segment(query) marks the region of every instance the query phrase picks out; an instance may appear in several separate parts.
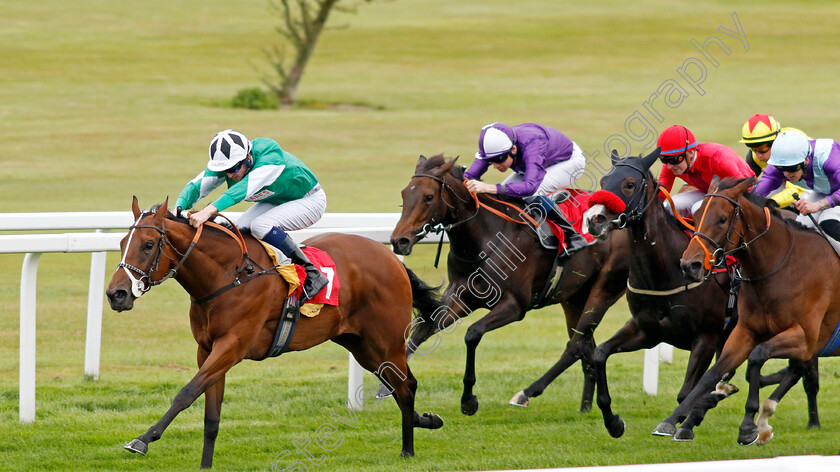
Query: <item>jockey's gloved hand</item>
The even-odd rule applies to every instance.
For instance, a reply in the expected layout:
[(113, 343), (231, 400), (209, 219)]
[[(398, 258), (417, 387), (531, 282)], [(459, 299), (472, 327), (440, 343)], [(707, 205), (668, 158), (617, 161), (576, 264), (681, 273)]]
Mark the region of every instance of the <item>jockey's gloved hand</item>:
[(181, 214), (183, 210), (182, 207), (176, 205), (175, 212), (176, 217), (181, 218), (182, 216)]

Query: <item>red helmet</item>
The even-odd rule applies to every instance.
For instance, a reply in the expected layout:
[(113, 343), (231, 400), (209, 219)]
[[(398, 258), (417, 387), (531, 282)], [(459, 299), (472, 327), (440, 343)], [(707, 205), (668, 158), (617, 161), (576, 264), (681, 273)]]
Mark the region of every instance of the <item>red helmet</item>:
[(697, 142), (692, 132), (687, 128), (681, 125), (672, 125), (664, 130), (660, 135), (658, 139), (657, 144), (661, 149), (660, 155), (677, 155), (682, 154), (691, 149), (697, 146)]

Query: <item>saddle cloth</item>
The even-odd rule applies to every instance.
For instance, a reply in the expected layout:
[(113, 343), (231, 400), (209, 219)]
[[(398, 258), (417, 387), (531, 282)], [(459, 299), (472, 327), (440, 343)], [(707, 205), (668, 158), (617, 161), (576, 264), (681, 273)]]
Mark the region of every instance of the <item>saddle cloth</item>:
[[(589, 208), (589, 200), (591, 194), (582, 190), (570, 188), (566, 190), (571, 194), (568, 198), (559, 204), (559, 208), (564, 214), (575, 230), (585, 238), (590, 243), (596, 239), (588, 232), (584, 233), (582, 229), (584, 216), (585, 211)], [(562, 248), (566, 247), (565, 240), (565, 236), (562, 230), (557, 224), (550, 220), (545, 220), (549, 223), (549, 227), (558, 240)]]
[[(315, 266), (326, 276), (329, 282), (317, 295), (303, 304), (300, 311), (303, 316), (312, 317), (318, 315), (324, 304), (338, 306), (338, 297), (340, 286), (334, 261), (327, 253), (319, 249), (309, 246), (300, 248)], [(289, 295), (295, 294), (299, 296), (302, 292), (302, 286), (306, 278), (305, 270), (301, 266), (294, 264), (282, 264), (276, 248), (260, 241), (274, 264), (278, 273), (282, 275), (289, 285)]]

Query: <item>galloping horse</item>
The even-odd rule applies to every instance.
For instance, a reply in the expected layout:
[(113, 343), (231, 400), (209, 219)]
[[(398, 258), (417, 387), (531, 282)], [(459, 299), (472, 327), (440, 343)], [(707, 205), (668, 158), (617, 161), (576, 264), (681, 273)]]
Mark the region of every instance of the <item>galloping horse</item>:
[[(471, 194), (463, 184), (463, 168), (455, 166), (456, 158), (446, 161), (442, 154), (428, 158), (421, 156), (407, 187), (402, 191), (403, 207), (401, 217), (391, 236), (394, 251), (407, 256), (414, 244), (433, 227), (447, 232), (450, 244), (448, 267), (449, 284), (443, 297), (448, 307), (433, 320), (416, 325), (409, 340), (409, 354), (413, 354), (420, 344), (436, 333), (479, 308), (489, 308), (489, 313), (468, 328), (465, 338), (467, 353), (461, 411), (470, 416), (478, 410), (478, 401), (474, 393), (476, 348), (485, 333), (522, 319), (546, 290), (557, 250), (543, 249), (531, 227), (515, 220), (523, 211), (486, 196)], [(546, 374), (511, 400), (512, 404), (527, 406), (529, 398), (540, 395), (549, 383), (577, 360), (581, 359), (585, 380), (580, 411), (588, 411), (591, 407), (594, 385), (590, 360), (594, 347), (593, 333), (605, 312), (624, 293), (628, 268), (627, 262), (628, 242), (623, 232), (617, 232), (610, 238), (575, 253), (565, 262), (553, 298), (544, 301), (544, 305), (560, 303), (564, 309), (569, 341), (561, 358)]]
[[(131, 451), (145, 454), (149, 443), (158, 440), (177, 414), (188, 407), (204, 392), (205, 396), (204, 442), (201, 467), (210, 469), (220, 420), (226, 371), (244, 359), (261, 360), (273, 350), (275, 336), (289, 285), (273, 269), (273, 262), (258, 241), (250, 235), (246, 237), (205, 224), (198, 232), (187, 220), (167, 212), (168, 201), (148, 212), (141, 212), (135, 196), (132, 207), (136, 221), (121, 242), (122, 260), (106, 291), (112, 310), (132, 310), (135, 299), (155, 285), (171, 277), (178, 281), (191, 296), (190, 319), (192, 332), (198, 345), (198, 373), (175, 397), (171, 407), (154, 426), (125, 447)], [(332, 233), (311, 238), (305, 243), (325, 251), (333, 258), (341, 285), (338, 306), (325, 305), (317, 317), (301, 317), (284, 351), (301, 351), (330, 340), (348, 349), (362, 366), (391, 386), (402, 415), (402, 456), (414, 455), (413, 427), (437, 429), (443, 423), (437, 415), (419, 415), (414, 409), (416, 381), (406, 363), (404, 331), (411, 321), (412, 306), (428, 317), (439, 304), (434, 291), (415, 276), (383, 245), (367, 238)]]
[[(834, 356), (840, 354), (838, 335), (840, 320), (840, 294), (836, 289), (836, 282), (840, 277), (840, 261), (828, 242), (816, 232), (781, 218), (778, 212), (767, 207), (765, 199), (746, 193), (756, 180), (750, 179), (714, 181), (697, 214), (702, 216), (695, 235), (683, 253), (680, 265), (687, 280), (702, 280), (712, 260), (730, 253), (737, 255), (741, 265), (742, 281), (738, 303), (739, 320), (726, 343), (717, 361), (666, 421), (672, 424), (682, 421), (693, 404), (725, 373), (749, 359), (747, 375), (750, 385), (744, 420), (739, 429), (738, 442), (743, 445), (768, 442), (772, 437), (772, 429), (767, 422), (782, 397), (803, 374), (805, 388), (818, 389), (818, 378), (813, 360), (818, 356)], [(759, 408), (758, 379), (760, 368), (768, 358), (786, 358), (791, 361), (788, 370), (792, 373), (762, 405), (758, 426), (753, 422)], [(813, 268), (801, 261), (819, 261), (819, 271)]]
[[(688, 285), (684, 284), (678, 261), (690, 237), (674, 217), (667, 213), (659, 198), (659, 188), (648, 168), (659, 158), (659, 149), (645, 157), (629, 157), (622, 159), (612, 152), (613, 170), (601, 179), (602, 192), (595, 193), (589, 203), (605, 200), (607, 204), (592, 208), (589, 224), (590, 233), (602, 238), (615, 229), (626, 228), (631, 237), (630, 264), (627, 299), (632, 318), (610, 338), (596, 348), (594, 358), (597, 382), (597, 404), (601, 408), (605, 425), (612, 437), (621, 437), (625, 428), (624, 420), (612, 412), (606, 373), (606, 362), (611, 353), (629, 352), (652, 347), (664, 342), (690, 352), (685, 378), (677, 398), (681, 402), (696, 385), (723, 343), (728, 289), (727, 274), (712, 275), (713, 281)], [(704, 412), (698, 410), (695, 420), (699, 423)], [(722, 390), (718, 397), (732, 393)], [(705, 393), (714, 390), (714, 385)]]

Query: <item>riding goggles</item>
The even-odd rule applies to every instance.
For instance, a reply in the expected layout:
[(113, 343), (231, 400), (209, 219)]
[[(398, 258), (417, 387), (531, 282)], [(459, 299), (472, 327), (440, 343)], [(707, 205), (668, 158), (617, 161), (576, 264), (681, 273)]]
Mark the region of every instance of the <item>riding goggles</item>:
[(686, 153), (673, 156), (660, 156), (660, 160), (663, 164), (672, 165), (678, 165), (683, 162), (686, 158)]

